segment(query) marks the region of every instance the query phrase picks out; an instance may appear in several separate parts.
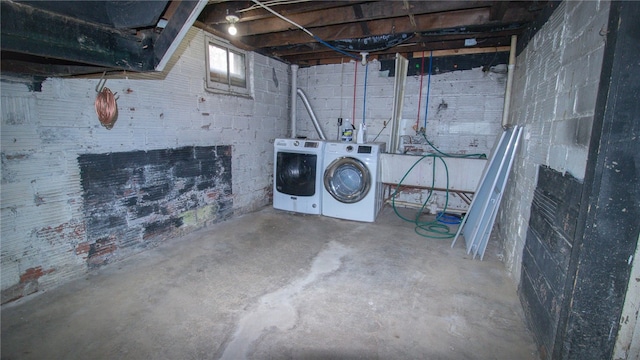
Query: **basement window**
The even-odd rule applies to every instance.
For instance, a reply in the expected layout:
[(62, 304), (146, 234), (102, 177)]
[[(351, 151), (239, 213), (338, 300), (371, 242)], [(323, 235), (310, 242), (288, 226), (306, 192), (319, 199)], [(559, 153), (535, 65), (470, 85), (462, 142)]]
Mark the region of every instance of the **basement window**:
[(227, 94), (242, 96), (250, 96), (251, 82), (249, 59), (249, 54), (223, 41), (210, 36), (206, 36), (207, 79), (206, 84), (206, 89), (213, 92)]

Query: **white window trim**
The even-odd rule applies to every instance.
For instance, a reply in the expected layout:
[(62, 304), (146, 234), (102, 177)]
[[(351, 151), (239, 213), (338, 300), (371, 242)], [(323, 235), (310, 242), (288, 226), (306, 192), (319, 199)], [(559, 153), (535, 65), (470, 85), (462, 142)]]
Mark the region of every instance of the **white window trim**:
[[(213, 93), (253, 98), (253, 53), (245, 51), (235, 47), (225, 40), (213, 36), (209, 34), (205, 34), (205, 90)], [(210, 43), (244, 55), (245, 63), (246, 88), (214, 81), (210, 80), (209, 68), (209, 45)]]

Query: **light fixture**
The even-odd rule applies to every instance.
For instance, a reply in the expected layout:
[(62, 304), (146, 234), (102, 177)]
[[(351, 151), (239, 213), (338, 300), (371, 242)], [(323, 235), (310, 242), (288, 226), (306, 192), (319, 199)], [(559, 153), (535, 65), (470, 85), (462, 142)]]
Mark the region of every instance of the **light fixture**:
[(227, 14), (225, 18), (228, 23), (230, 24), (228, 28), (228, 30), (229, 34), (233, 36), (237, 34), (237, 28), (235, 27), (235, 23), (239, 22), (239, 18), (237, 15), (233, 14)]

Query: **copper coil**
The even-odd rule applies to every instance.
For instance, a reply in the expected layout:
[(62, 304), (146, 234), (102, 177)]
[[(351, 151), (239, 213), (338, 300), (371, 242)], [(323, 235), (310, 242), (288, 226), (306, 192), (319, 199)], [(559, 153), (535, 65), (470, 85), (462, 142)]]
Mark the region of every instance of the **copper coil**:
[(103, 89), (99, 92), (95, 101), (95, 109), (99, 119), (100, 123), (107, 129), (111, 129), (114, 125), (116, 121), (118, 112), (117, 107), (115, 95), (111, 91), (108, 87), (103, 87)]

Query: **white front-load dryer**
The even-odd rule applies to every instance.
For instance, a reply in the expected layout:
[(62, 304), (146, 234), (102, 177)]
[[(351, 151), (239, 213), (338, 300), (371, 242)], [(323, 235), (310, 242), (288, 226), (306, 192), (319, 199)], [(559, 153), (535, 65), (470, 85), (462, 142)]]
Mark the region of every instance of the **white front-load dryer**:
[(380, 156), (385, 150), (385, 143), (358, 144), (343, 142), (326, 142), (324, 156), (324, 167), (322, 201), (322, 215), (348, 220), (368, 222), (374, 222), (383, 204), (383, 187), (381, 183)]
[(277, 209), (308, 214), (321, 214), (322, 188), (322, 170), (324, 150), (324, 141), (318, 140), (294, 139), (275, 139), (274, 146), (274, 172), (273, 195), (273, 207)]

